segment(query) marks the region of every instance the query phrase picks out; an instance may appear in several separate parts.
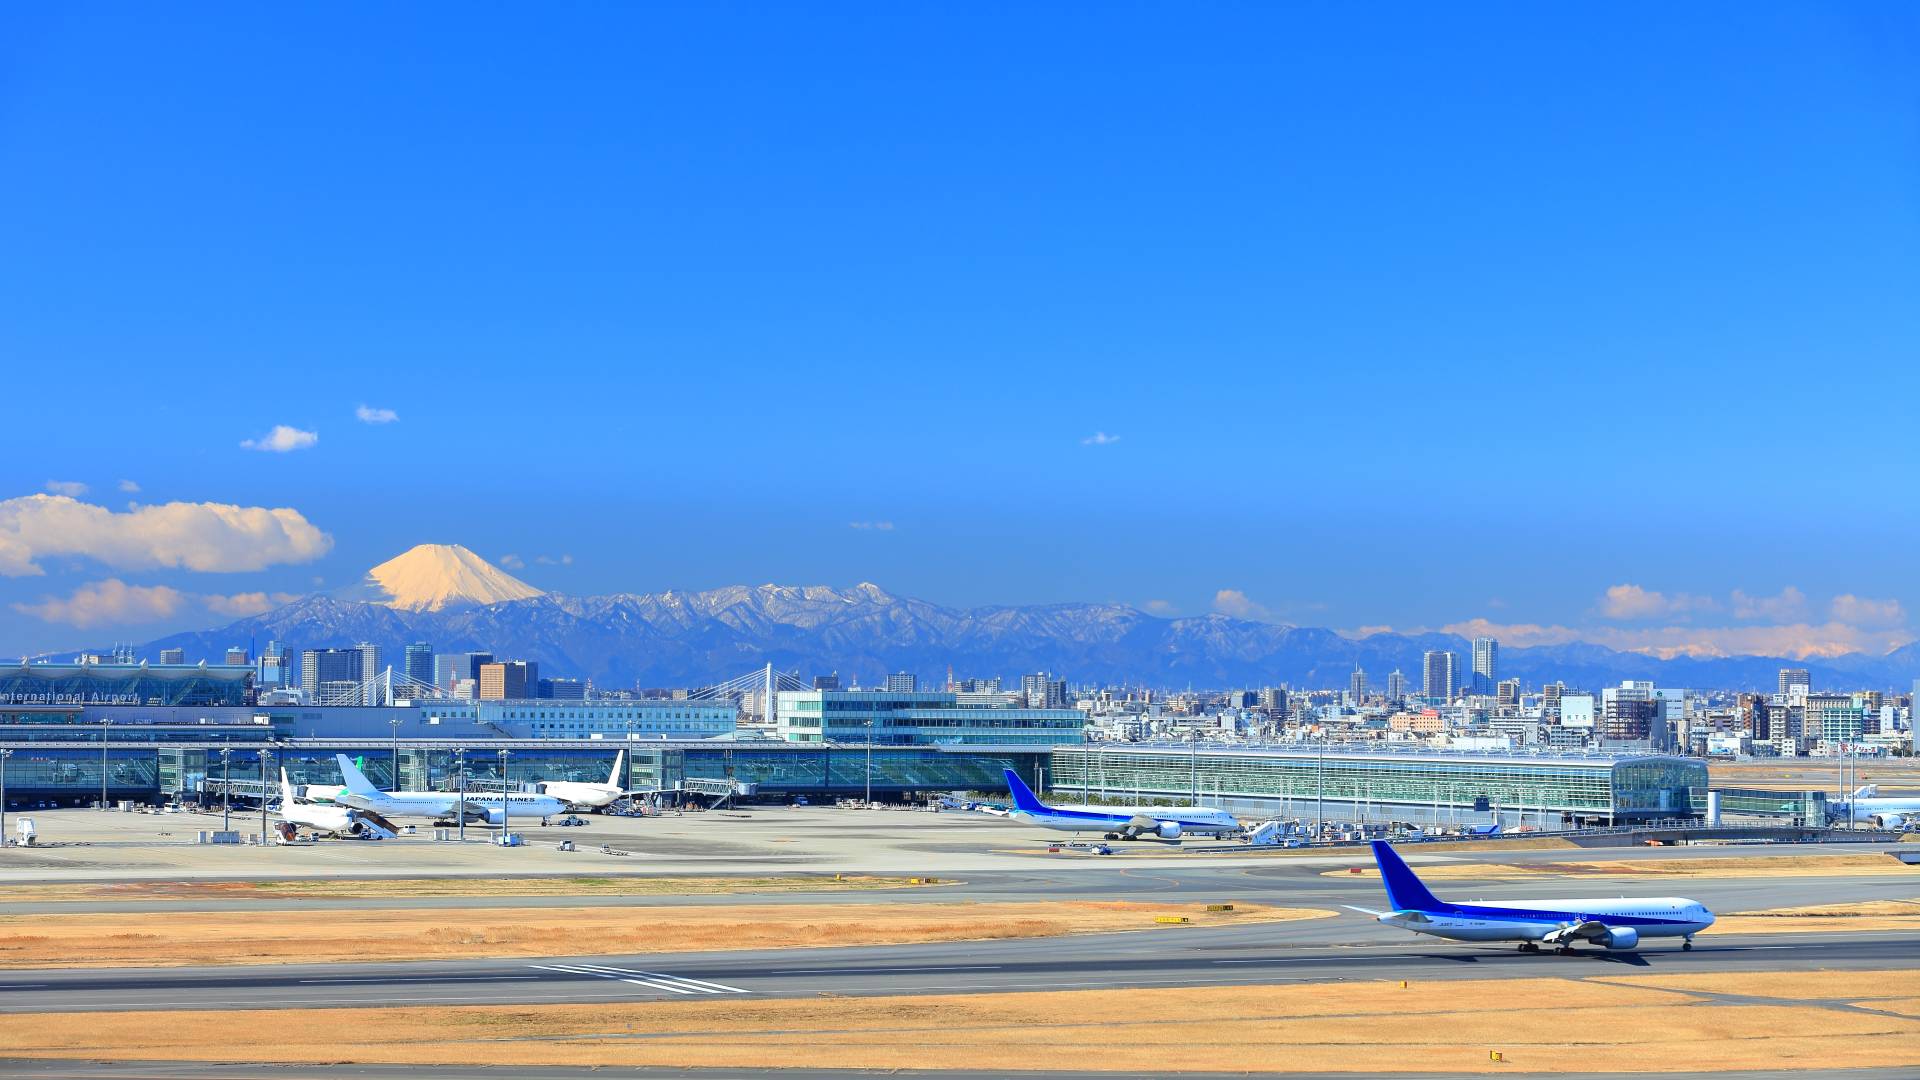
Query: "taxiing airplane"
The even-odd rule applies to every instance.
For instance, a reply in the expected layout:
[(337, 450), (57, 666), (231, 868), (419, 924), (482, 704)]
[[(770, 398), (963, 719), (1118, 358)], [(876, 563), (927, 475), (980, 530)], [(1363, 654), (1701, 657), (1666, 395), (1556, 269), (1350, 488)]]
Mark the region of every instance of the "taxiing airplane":
[(1146, 837), (1174, 840), (1189, 832), (1215, 835), (1238, 830), (1241, 826), (1232, 815), (1221, 809), (1205, 807), (1050, 806), (1043, 803), (1012, 769), (1003, 771), (1014, 802), (1008, 816), (1024, 823), (1067, 832), (1101, 832), (1109, 839), (1137, 840)]
[(278, 813), (283, 822), (298, 829), (303, 827), (321, 835), (367, 839), (396, 837), (399, 832), (393, 825), (373, 813), (339, 805), (327, 805), (301, 802), (297, 799), (286, 771), (283, 767), (280, 772), (282, 798)]
[(479, 818), (492, 825), (501, 825), (509, 818), (545, 818), (565, 813), (566, 804), (551, 795), (509, 792), (504, 793), (486, 792), (383, 792), (370, 782), (345, 754), (338, 754), (337, 759), (345, 784), (331, 795), (334, 803), (392, 818), (420, 818), (435, 820), (452, 817), (458, 811)]
[(1524, 902), (1511, 906), (1447, 903), (1436, 898), (1387, 842), (1374, 840), (1371, 845), (1393, 911), (1381, 912), (1355, 907), (1351, 909), (1375, 916), (1380, 923), (1427, 935), (1463, 941), (1517, 941), (1521, 952), (1539, 952), (1542, 945), (1552, 945), (1559, 954), (1572, 953), (1575, 942), (1588, 941), (1610, 950), (1635, 950), (1643, 938), (1682, 937), (1684, 950), (1692, 950), (1692, 937), (1715, 923), (1715, 916), (1699, 902), (1678, 897), (1547, 900)]
[(1830, 815), (1840, 820), (1873, 824), (1876, 828), (1896, 832), (1904, 832), (1910, 827), (1920, 827), (1920, 797), (1877, 797), (1878, 785), (1869, 785), (1857, 789), (1849, 801), (1841, 803)]
[(624, 761), (626, 751), (622, 750), (617, 756), (607, 781), (603, 783), (564, 781), (545, 781), (535, 785), (537, 792), (562, 800), (572, 810), (601, 810), (619, 800), (638, 794), (650, 794), (651, 792), (630, 792), (621, 785)]

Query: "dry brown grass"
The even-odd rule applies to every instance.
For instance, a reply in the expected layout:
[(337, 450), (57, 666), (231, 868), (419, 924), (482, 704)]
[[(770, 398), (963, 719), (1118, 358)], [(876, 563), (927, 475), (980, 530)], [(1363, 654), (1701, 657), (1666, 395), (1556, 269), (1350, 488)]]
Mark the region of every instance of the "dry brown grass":
[(1893, 971), (1803, 971), (1760, 974), (1746, 973), (1716, 973), (1595, 977), (1594, 981), (1617, 985), (1688, 991), (1740, 994), (1756, 993), (1785, 1000), (1852, 1000), (1879, 996), (1897, 998), (1920, 994), (1920, 970), (1902, 969)]
[(1154, 921), (1158, 916), (1185, 915), (1195, 927), (1329, 917), (1333, 911), (1240, 905), (1235, 913), (1209, 913), (1196, 904), (1111, 902), (922, 903), (735, 905), (629, 907), (339, 910), (318, 917), (286, 912), (182, 912), (12, 916), (0, 918), (0, 968), (142, 966), (549, 956), (860, 945), (1034, 937), (1126, 930), (1178, 930)]
[[(1381, 1073), (1486, 1071), (1494, 1049), (1512, 1071), (1562, 1072), (1892, 1067), (1913, 1063), (1920, 1021), (1906, 1016), (1805, 1008), (1792, 983), (1775, 973), (1743, 973), (1734, 992), (1774, 998), (1763, 1004), (1715, 1004), (1676, 989), (1550, 978), (1434, 982), (1403, 989), (1394, 983), (1055, 992), (996, 995), (646, 1003), (560, 1006), (288, 1010), (273, 1014), (270, 1040), (229, 1012), (0, 1015), (0, 1044), (19, 1057), (661, 1067), (1170, 1071), (1169, 1062), (1188, 1070)], [(1881, 972), (1878, 978), (1912, 980), (1913, 972)]]
[(579, 876), (569, 875), (521, 878), (470, 877), (371, 879), (297, 879), (254, 881), (167, 881), (100, 884), (45, 884), (0, 886), (0, 903), (96, 901), (453, 898), (473, 896), (636, 896), (850, 891), (910, 887), (910, 878), (902, 876), (812, 874), (753, 877)]
[(1731, 913), (1720, 916), (1715, 926), (1716, 931), (1738, 933), (1788, 933), (1850, 931), (1920, 931), (1920, 901), (1893, 900), (1819, 905)]

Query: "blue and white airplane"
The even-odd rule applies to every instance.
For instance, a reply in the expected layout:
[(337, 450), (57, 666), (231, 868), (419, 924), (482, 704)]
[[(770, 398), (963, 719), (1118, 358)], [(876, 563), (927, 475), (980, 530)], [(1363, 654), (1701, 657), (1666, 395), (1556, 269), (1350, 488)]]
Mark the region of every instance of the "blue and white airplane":
[(1576, 941), (1590, 941), (1609, 950), (1635, 950), (1643, 938), (1682, 937), (1684, 950), (1692, 950), (1692, 937), (1715, 923), (1715, 916), (1699, 902), (1678, 897), (1546, 900), (1526, 902), (1526, 907), (1447, 903), (1436, 898), (1387, 842), (1374, 840), (1371, 845), (1393, 911), (1383, 912), (1352, 908), (1374, 916), (1381, 923), (1421, 934), (1463, 941), (1518, 941), (1521, 952), (1539, 952), (1543, 944), (1552, 945), (1559, 954), (1570, 954)]
[(1216, 835), (1238, 830), (1241, 826), (1233, 816), (1222, 809), (1203, 807), (1048, 806), (1042, 802), (1014, 771), (1007, 769), (1004, 773), (1014, 804), (1008, 816), (1024, 823), (1066, 832), (1101, 832), (1108, 839), (1136, 840), (1148, 836), (1174, 841), (1187, 832)]

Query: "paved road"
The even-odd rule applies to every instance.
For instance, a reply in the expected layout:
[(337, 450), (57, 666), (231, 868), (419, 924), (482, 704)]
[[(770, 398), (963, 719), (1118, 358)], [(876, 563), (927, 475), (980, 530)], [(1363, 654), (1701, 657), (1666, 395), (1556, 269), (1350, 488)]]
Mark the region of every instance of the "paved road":
[(0, 1012), (161, 1009), (256, 1009), (363, 1006), (370, 1004), (448, 1005), (677, 1000), (743, 996), (885, 995), (1285, 983), (1300, 981), (1477, 978), (1517, 975), (1764, 970), (1861, 969), (1920, 966), (1920, 938), (1900, 933), (1705, 937), (1692, 953), (1661, 941), (1635, 954), (1587, 950), (1573, 957), (1519, 954), (1509, 946), (1470, 945), (1409, 938), (1358, 919), (1345, 921), (1356, 944), (1333, 945), (1277, 940), (1273, 926), (885, 947), (372, 964), (7, 972), (0, 980)]

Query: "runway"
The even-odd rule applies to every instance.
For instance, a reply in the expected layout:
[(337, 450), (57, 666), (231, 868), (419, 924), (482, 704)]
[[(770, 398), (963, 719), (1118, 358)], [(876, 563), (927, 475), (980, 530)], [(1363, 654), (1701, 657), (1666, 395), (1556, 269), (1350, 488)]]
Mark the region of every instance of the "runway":
[(261, 967), (218, 966), (157, 969), (13, 971), (0, 978), (0, 1012), (25, 1012), (362, 1007), (372, 1004), (435, 1005), (602, 1003), (613, 1001), (992, 993), (1019, 991), (1249, 985), (1303, 982), (1647, 973), (1838, 970), (1920, 966), (1920, 939), (1899, 933), (1703, 936), (1692, 953), (1658, 939), (1633, 954), (1587, 949), (1571, 957), (1517, 953), (1510, 945), (1475, 945), (1399, 936), (1384, 939), (1358, 917), (1350, 921), (1357, 944), (1289, 943), (1273, 926), (860, 948)]

